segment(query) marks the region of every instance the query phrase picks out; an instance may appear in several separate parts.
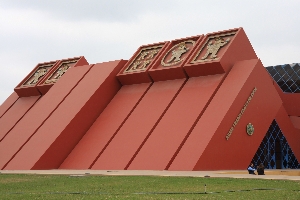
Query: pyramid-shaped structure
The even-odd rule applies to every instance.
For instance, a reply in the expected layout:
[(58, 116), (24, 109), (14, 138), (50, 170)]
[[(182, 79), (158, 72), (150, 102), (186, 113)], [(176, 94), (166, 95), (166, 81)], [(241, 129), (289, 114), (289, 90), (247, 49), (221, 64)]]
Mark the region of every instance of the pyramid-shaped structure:
[[(266, 69), (258, 58), (242, 27), (228, 30), (204, 34), (141, 46), (137, 50), (129, 60), (120, 60), (94, 64), (89, 64), (83, 56), (55, 61), (40, 63), (16, 86), (15, 90), (0, 107), (0, 168), (10, 170), (19, 169), (90, 169), (113, 170), (204, 170), (245, 169), (255, 157), (268, 132), (270, 125), (276, 121), (289, 148), (289, 155), (295, 160), (300, 160), (300, 106), (296, 103), (300, 101), (299, 90), (299, 65), (277, 66)], [(277, 152), (277, 162), (285, 163), (285, 157), (280, 157)]]

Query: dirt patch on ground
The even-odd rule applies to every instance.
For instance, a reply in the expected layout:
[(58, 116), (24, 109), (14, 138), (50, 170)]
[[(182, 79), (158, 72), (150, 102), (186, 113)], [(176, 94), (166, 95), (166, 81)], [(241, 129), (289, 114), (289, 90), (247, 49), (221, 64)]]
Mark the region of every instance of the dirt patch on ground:
[(16, 178), (1, 178), (0, 180), (0, 184), (11, 183), (26, 182), (32, 181), (30, 179), (26, 179)]
[(284, 170), (279, 171), (275, 170), (277, 171), (271, 171), (265, 170), (265, 174), (268, 175), (280, 175), (295, 176), (300, 176), (300, 171), (297, 170), (293, 171), (295, 170), (291, 171), (287, 170), (288, 171)]
[[(277, 175), (294, 176), (300, 176), (300, 170), (267, 170), (266, 168), (265, 173), (265, 175)], [(229, 171), (219, 172), (222, 174), (248, 174), (248, 171), (246, 170), (244, 171)]]

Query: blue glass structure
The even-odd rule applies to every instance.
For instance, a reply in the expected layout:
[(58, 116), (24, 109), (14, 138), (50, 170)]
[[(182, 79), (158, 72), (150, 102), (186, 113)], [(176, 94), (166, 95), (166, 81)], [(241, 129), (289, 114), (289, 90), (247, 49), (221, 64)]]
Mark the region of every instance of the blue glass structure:
[(271, 76), (277, 83), (279, 85), (283, 92), (294, 93), (300, 93), (300, 64), (298, 63), (294, 64), (289, 64), (274, 66), (266, 67), (267, 70)]
[[(252, 159), (252, 163), (256, 166), (263, 162), (265, 168), (270, 169), (283, 169), (287, 168), (294, 169), (300, 169), (300, 165), (280, 128), (274, 119), (260, 146)], [(283, 92), (290, 93), (300, 93), (300, 64), (298, 63), (296, 64), (289, 64), (267, 67), (266, 68), (270, 75), (275, 80), (282, 90)]]
[(256, 153), (253, 159), (252, 158), (252, 163), (256, 166), (260, 164), (261, 163), (263, 163), (266, 169), (286, 169), (284, 168), (296, 169), (300, 168), (300, 165), (293, 152), (289, 146), (287, 141), (280, 129), (276, 121), (274, 119), (268, 131)]

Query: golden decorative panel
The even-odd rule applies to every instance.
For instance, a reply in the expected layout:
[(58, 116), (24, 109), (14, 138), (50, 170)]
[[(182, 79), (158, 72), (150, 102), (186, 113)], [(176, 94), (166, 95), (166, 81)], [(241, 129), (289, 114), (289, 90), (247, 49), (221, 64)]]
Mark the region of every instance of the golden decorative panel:
[(41, 78), (45, 76), (50, 69), (54, 64), (54, 63), (50, 64), (47, 64), (39, 66), (35, 72), (31, 75), (29, 79), (26, 80), (23, 84), (23, 86), (31, 86), (36, 85), (36, 84)]
[(72, 60), (70, 61), (63, 61), (60, 65), (48, 78), (45, 82), (45, 84), (47, 84), (56, 83), (70, 67), (78, 61), (79, 60)]
[(154, 46), (142, 48), (138, 54), (135, 58), (125, 70), (124, 73), (134, 72), (141, 71), (145, 71), (149, 65), (153, 60), (160, 50), (162, 49), (163, 45), (157, 45), (159, 46)]
[(246, 131), (249, 136), (253, 135), (254, 131), (254, 127), (250, 122), (248, 125), (247, 123), (246, 130)]
[(204, 62), (218, 60), (219, 58), (218, 54), (221, 49), (230, 43), (231, 39), (235, 34), (237, 32), (233, 32), (231, 33), (221, 34), (210, 36), (206, 39), (206, 41), (191, 62), (193, 64), (201, 62)]
[[(237, 125), (239, 121), (244, 113), (247, 107), (254, 96), (254, 95), (257, 90), (256, 86), (252, 91), (246, 102), (238, 115), (235, 120), (232, 126), (227, 134), (225, 138), (226, 138), (227, 141), (230, 137), (234, 129)], [(254, 132), (254, 127), (253, 130)]]
[(186, 40), (188, 41), (184, 41), (173, 46), (165, 55), (161, 61), (161, 65), (165, 66), (166, 67), (170, 66), (175, 65), (182, 62), (185, 59), (183, 55), (192, 49), (190, 48), (193, 47), (195, 45), (195, 41), (191, 40)]

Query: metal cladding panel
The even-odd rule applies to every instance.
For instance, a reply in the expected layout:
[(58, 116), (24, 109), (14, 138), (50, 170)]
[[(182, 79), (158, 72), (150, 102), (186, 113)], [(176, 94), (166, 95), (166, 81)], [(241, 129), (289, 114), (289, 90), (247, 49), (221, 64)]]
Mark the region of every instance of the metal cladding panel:
[(19, 97), (17, 93), (15, 92), (14, 92), (1, 104), (0, 109), (0, 118), (5, 114), (18, 99)]
[[(5, 169), (16, 169), (22, 166), (22, 169), (49, 169), (58, 168), (63, 161), (79, 141), (120, 88), (120, 84), (115, 77), (115, 76), (123, 65), (125, 61), (114, 61), (105, 63), (95, 64), (59, 106), (25, 145), (7, 166)], [(83, 68), (82, 67), (75, 68), (73, 69)]]
[(41, 96), (33, 96), (31, 97), (22, 97), (17, 100), (13, 105), (5, 114), (1, 119), (0, 117), (0, 141), (2, 141), (2, 140), (22, 118), (32, 107), (37, 102), (40, 97)]
[(131, 170), (165, 170), (176, 154), (178, 150), (190, 133), (198, 119), (202, 115), (224, 78), (226, 74), (218, 74), (220, 75), (215, 75), (190, 78), (184, 86), (174, 101), (144, 145), (128, 168)]
[(80, 141), (64, 161), (59, 168), (62, 169), (88, 169), (94, 162), (97, 158), (102, 153), (118, 131), (126, 121), (144, 95), (147, 91), (151, 84), (149, 83), (144, 83), (142, 84), (124, 85), (118, 92), (90, 128)]
[(295, 127), (293, 123), (294, 122), (296, 122), (294, 120), (292, 121), (289, 116), (284, 107), (285, 106), (281, 106), (281, 107), (277, 114), (275, 119), (279, 126), (279, 127), (284, 135), (289, 145), (292, 150), (298, 161), (300, 160), (300, 147), (299, 143), (300, 139), (300, 130)]
[[(197, 124), (169, 168), (169, 170), (211, 170), (234, 169), (245, 169), (248, 165), (259, 146), (277, 112), (282, 104), (281, 100), (270, 80), (266, 71), (259, 60), (255, 59), (237, 62), (233, 67)], [(251, 135), (252, 128), (250, 122), (254, 127), (254, 133)], [(251, 131), (247, 135), (247, 128)]]
[(175, 79), (177, 80), (163, 81), (154, 83), (121, 128), (105, 150), (98, 159), (92, 167), (92, 169), (126, 169), (130, 162), (154, 129), (184, 84), (186, 80), (184, 79)]
[[(14, 128), (0, 143), (0, 168), (2, 169), (26, 143), (36, 132), (49, 117), (52, 113), (82, 78), (89, 70), (91, 66), (88, 65), (83, 67), (70, 69), (57, 84), (55, 84), (49, 92), (45, 95), (41, 97), (39, 101), (35, 104), (19, 122)], [(23, 169), (22, 163), (18, 163), (19, 164), (13, 168), (17, 169)], [(32, 149), (39, 148), (39, 146), (35, 147), (33, 145)], [(46, 138), (43, 139), (46, 140)]]

